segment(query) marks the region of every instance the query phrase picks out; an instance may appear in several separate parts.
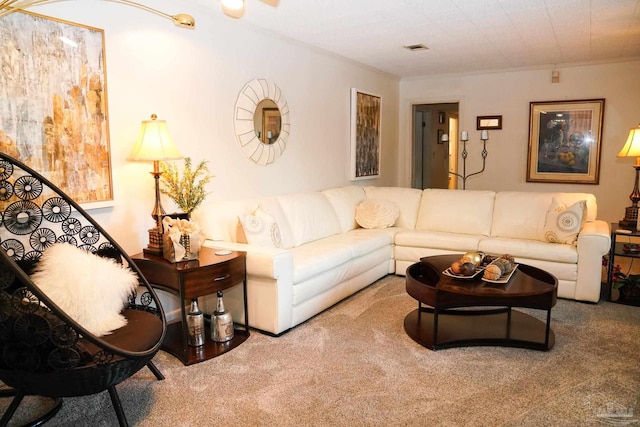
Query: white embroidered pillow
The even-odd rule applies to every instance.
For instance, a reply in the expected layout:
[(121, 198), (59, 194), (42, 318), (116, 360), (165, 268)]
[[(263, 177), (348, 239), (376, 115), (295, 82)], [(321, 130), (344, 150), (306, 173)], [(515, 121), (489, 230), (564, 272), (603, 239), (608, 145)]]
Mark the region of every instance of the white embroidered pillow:
[(267, 247), (282, 248), (282, 240), (279, 226), (271, 214), (261, 207), (258, 207), (254, 213), (240, 218), (245, 237), (248, 244)]
[(587, 206), (585, 200), (579, 201), (568, 207), (554, 197), (550, 206), (547, 212), (544, 226), (542, 234), (543, 240), (553, 243), (559, 243), (575, 245), (584, 219), (586, 216), (586, 210)]
[(79, 324), (96, 336), (106, 335), (127, 324), (127, 320), (121, 313), (131, 294), (138, 286), (138, 278), (134, 272), (110, 259), (100, 257), (68, 243), (58, 243), (45, 250), (36, 267), (31, 279), (54, 303)]
[(365, 199), (356, 207), (355, 218), (357, 223), (363, 228), (372, 229), (376, 228), (378, 229), (387, 228), (393, 226), (401, 213), (397, 205), (393, 202), (388, 200), (372, 199)]

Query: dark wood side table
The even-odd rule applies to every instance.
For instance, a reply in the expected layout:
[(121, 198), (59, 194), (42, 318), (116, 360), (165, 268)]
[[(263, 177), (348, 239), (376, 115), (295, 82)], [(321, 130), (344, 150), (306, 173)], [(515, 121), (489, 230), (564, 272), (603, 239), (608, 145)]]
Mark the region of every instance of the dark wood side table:
[[(197, 363), (216, 357), (229, 351), (243, 343), (249, 337), (247, 301), (245, 252), (232, 252), (227, 255), (216, 255), (216, 249), (204, 247), (199, 251), (198, 259), (194, 260), (172, 263), (159, 256), (142, 253), (136, 254), (131, 257), (151, 285), (155, 288), (177, 295), (181, 301), (181, 320), (168, 325), (162, 349), (177, 357), (186, 365)], [(243, 286), (244, 306), (244, 327), (234, 322), (234, 339), (225, 343), (218, 343), (211, 340), (209, 322), (206, 321), (205, 344), (198, 347), (189, 346), (187, 340), (188, 332), (186, 318), (188, 306), (192, 298), (213, 294), (220, 290), (228, 289), (241, 284)]]
[(623, 228), (617, 223), (611, 223), (611, 245), (607, 267), (607, 300), (618, 303), (629, 304), (619, 299), (612, 301), (613, 269), (616, 263), (614, 258), (619, 257), (636, 259), (640, 259), (640, 245), (631, 243), (632, 238), (640, 239), (640, 231), (630, 228)]

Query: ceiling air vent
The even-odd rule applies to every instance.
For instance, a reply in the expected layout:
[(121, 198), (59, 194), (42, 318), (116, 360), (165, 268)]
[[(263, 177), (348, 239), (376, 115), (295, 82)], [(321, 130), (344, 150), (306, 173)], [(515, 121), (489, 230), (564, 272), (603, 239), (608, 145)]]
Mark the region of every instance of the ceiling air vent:
[(403, 47), (408, 50), (413, 51), (428, 50), (428, 47), (422, 44), (412, 44), (414, 45), (409, 45)]

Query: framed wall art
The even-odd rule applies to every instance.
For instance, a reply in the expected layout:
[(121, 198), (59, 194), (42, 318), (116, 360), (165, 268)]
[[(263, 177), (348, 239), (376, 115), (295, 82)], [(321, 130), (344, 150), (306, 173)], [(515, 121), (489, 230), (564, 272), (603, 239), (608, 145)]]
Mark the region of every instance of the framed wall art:
[(15, 12), (0, 18), (0, 55), (3, 59), (0, 71), (0, 149), (40, 172), (77, 202), (88, 208), (113, 205), (112, 175), (107, 107), (106, 67), (103, 30), (27, 12)]
[(485, 130), (498, 129), (502, 129), (502, 115), (495, 115), (493, 116), (477, 116), (477, 130)]
[(351, 180), (357, 180), (375, 178), (379, 177), (380, 173), (381, 139), (381, 98), (380, 96), (352, 88), (351, 93)]
[(526, 182), (598, 184), (604, 107), (605, 99), (539, 102), (530, 102), (529, 138)]

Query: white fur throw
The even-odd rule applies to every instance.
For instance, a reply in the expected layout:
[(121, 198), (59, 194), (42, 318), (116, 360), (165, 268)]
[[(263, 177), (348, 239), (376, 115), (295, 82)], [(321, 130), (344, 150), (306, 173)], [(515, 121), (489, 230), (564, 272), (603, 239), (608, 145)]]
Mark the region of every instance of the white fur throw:
[(376, 199), (364, 199), (356, 208), (355, 217), (356, 221), (362, 228), (371, 229), (377, 228), (378, 229), (385, 228), (393, 226), (399, 217), (400, 211), (398, 207), (393, 201)]
[(31, 279), (47, 296), (69, 316), (96, 336), (106, 335), (127, 324), (126, 318), (120, 314), (131, 293), (138, 285), (138, 278), (134, 272), (107, 258), (103, 258), (66, 243), (58, 243), (45, 250)]

